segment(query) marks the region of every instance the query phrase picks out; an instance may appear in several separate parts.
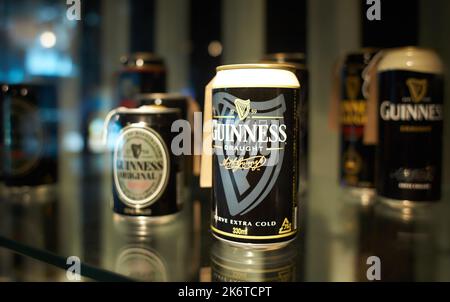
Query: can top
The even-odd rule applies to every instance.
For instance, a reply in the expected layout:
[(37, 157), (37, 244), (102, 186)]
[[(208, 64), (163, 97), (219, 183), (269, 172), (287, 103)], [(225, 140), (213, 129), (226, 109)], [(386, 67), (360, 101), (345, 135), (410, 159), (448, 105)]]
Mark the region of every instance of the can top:
[(408, 46), (409, 47), (404, 47), (387, 50), (380, 62), (377, 71), (381, 72), (389, 70), (404, 70), (427, 73), (439, 74), (443, 73), (443, 65), (441, 60), (435, 51), (430, 49)]
[(171, 108), (163, 106), (151, 105), (144, 105), (137, 108), (130, 108), (120, 107), (114, 111), (116, 112), (114, 113), (136, 114), (142, 114), (146, 113), (155, 114), (163, 114), (180, 113), (180, 110), (177, 108)]
[(379, 50), (380, 49), (374, 48), (363, 48), (359, 50), (347, 53), (345, 57), (345, 64), (359, 64), (368, 65), (373, 57), (376, 55)]
[(295, 74), (295, 66), (287, 64), (280, 64), (247, 64), (225, 65), (218, 67), (216, 76), (213, 81), (212, 88), (221, 88), (256, 87), (291, 88), (299, 88), (300, 86), (299, 82)]
[(154, 53), (146, 52), (136, 52), (138, 53), (133, 53), (129, 55), (122, 56), (120, 59), (121, 63), (125, 66), (130, 67), (143, 67), (147, 66), (152, 65), (164, 66), (164, 60), (155, 54)]
[(241, 69), (281, 69), (291, 71), (295, 71), (295, 66), (291, 64), (273, 63), (253, 63), (251, 64), (237, 64), (223, 65), (216, 67), (216, 71), (230, 70)]
[(184, 95), (179, 93), (139, 93), (141, 94), (137, 94), (136, 97), (137, 101), (150, 100), (160, 99), (164, 100), (185, 99), (188, 97)]

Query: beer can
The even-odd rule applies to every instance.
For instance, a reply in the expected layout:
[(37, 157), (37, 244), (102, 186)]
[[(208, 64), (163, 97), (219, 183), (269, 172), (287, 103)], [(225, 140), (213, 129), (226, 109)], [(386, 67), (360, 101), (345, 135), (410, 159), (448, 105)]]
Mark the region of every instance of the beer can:
[[(181, 94), (173, 93), (147, 93), (145, 94), (140, 94), (135, 97), (137, 102), (138, 106), (150, 105), (157, 106), (162, 106), (170, 108), (178, 108), (181, 113), (181, 117), (186, 121), (190, 123), (189, 125), (191, 128), (191, 136), (190, 138), (193, 142), (192, 131), (195, 127), (190, 122), (193, 114), (190, 110), (189, 102), (191, 101), (190, 98)], [(184, 184), (186, 187), (190, 185), (192, 178), (193, 163), (192, 156), (192, 150), (189, 150), (189, 155), (185, 153), (182, 159), (183, 163), (180, 165), (181, 171), (183, 175)]]
[(340, 153), (339, 157), (340, 163), (340, 184), (354, 193), (361, 194), (373, 195), (374, 191), (375, 165), (375, 145), (368, 145), (364, 143), (364, 131), (367, 121), (367, 103), (368, 93), (363, 74), (370, 61), (376, 53), (376, 49), (364, 49), (361, 51), (347, 54), (342, 67), (340, 89), (341, 93), (340, 100)]
[(426, 201), (438, 201), (441, 197), (442, 153), (443, 143), (443, 65), (438, 55), (433, 51), (426, 49), (414, 47), (406, 47), (388, 50), (377, 66), (378, 82), (378, 135), (376, 189), (381, 199), (393, 205), (416, 205)]
[(135, 108), (137, 105), (134, 97), (138, 94), (143, 93), (149, 93), (166, 92), (166, 67), (163, 59), (152, 53), (138, 52), (140, 53), (134, 53), (129, 56), (122, 57), (121, 60), (123, 66), (118, 76), (118, 90), (119, 106), (123, 106), (131, 108)]
[(37, 84), (17, 84), (11, 85), (5, 84), (1, 85), (0, 99), (1, 103), (1, 124), (2, 136), (1, 140), (2, 150), (2, 172), (5, 194), (14, 195), (30, 194), (33, 199), (45, 200), (54, 194), (58, 178), (58, 120), (56, 88), (50, 84), (41, 83)]
[(151, 218), (156, 222), (165, 222), (172, 219), (176, 213), (180, 211), (183, 201), (180, 195), (179, 157), (174, 156), (170, 149), (174, 135), (171, 131), (171, 124), (181, 117), (178, 109), (155, 106), (142, 106), (134, 109), (120, 107), (110, 112), (106, 119), (107, 135), (107, 144), (112, 156), (113, 212), (127, 216), (143, 216)]
[(188, 123), (186, 129), (189, 128), (191, 144), (183, 145), (182, 171), (184, 180), (185, 187), (190, 187), (193, 181), (193, 177), (196, 173), (196, 160), (194, 155), (195, 145), (194, 131), (195, 127), (194, 122), (194, 116), (195, 110), (199, 110), (198, 105), (191, 97), (182, 94), (174, 93), (147, 93), (145, 94), (140, 94), (135, 97), (137, 101), (138, 106), (148, 105), (161, 106), (180, 109), (181, 115), (185, 123)]
[(212, 117), (213, 167), (212, 210), (211, 228), (214, 236), (235, 244), (266, 248), (284, 245), (295, 237), (297, 230), (297, 137), (298, 133), (297, 108), (299, 93), (299, 83), (294, 73), (294, 66), (279, 64), (241, 64), (221, 66), (217, 68), (217, 73), (212, 86), (213, 112)]
[(298, 110), (299, 132), (298, 142), (299, 164), (299, 192), (301, 195), (306, 193), (308, 181), (308, 144), (309, 138), (308, 134), (309, 116), (309, 99), (308, 95), (309, 79), (309, 74), (306, 63), (306, 58), (304, 53), (275, 53), (271, 54), (268, 54), (263, 58), (262, 62), (280, 63), (286, 63), (295, 66), (295, 73), (299, 81), (301, 88), (297, 106)]

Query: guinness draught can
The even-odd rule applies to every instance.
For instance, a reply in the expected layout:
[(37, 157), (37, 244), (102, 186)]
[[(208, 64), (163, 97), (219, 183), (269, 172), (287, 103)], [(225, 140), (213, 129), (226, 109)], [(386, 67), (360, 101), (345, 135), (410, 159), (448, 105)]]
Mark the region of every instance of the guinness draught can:
[(288, 242), (295, 237), (297, 230), (297, 124), (297, 108), (299, 93), (299, 83), (294, 73), (295, 69), (292, 65), (272, 64), (243, 64), (217, 67), (217, 74), (212, 86), (213, 100), (212, 138), (213, 144), (213, 178), (212, 231), (216, 237), (233, 243), (264, 247), (277, 245)]
[(429, 50), (413, 47), (407, 47), (388, 51), (378, 65), (378, 131), (377, 168), (377, 193), (384, 200), (390, 201), (395, 205), (409, 205), (418, 204), (410, 202), (436, 201), (441, 198), (441, 180), (443, 136), (443, 67), (440, 59), (437, 54)]
[(180, 176), (178, 175), (179, 167), (179, 157), (174, 156), (170, 149), (171, 142), (175, 134), (171, 132), (171, 126), (174, 121), (180, 118), (180, 113), (178, 109), (158, 106), (142, 106), (135, 109), (119, 108), (109, 113), (106, 122), (108, 129), (108, 149), (112, 150), (113, 209), (115, 213), (130, 216), (145, 216), (157, 218), (162, 222), (171, 218), (181, 209), (182, 199), (179, 193)]
[(368, 145), (364, 143), (364, 132), (367, 121), (367, 108), (368, 88), (365, 83), (363, 73), (376, 52), (374, 49), (364, 49), (363, 51), (348, 54), (345, 59), (341, 72), (340, 92), (341, 90), (340, 102), (340, 184), (344, 187), (359, 195), (373, 195), (375, 172), (375, 145)]

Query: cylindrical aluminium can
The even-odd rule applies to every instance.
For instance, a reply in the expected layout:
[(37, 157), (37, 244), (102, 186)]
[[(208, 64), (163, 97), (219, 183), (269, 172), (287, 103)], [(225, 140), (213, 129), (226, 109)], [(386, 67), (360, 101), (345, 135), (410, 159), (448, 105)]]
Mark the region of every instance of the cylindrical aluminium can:
[(2, 175), (7, 194), (20, 195), (24, 193), (31, 194), (33, 199), (46, 200), (54, 194), (58, 178), (58, 128), (59, 120), (56, 89), (52, 84), (41, 83), (37, 84), (28, 84), (2, 85), (0, 93), (2, 130)]
[(299, 156), (299, 169), (298, 173), (299, 187), (298, 189), (300, 194), (306, 193), (308, 180), (308, 142), (309, 138), (308, 134), (309, 116), (309, 100), (308, 96), (309, 78), (309, 74), (306, 63), (306, 58), (304, 53), (274, 53), (265, 55), (262, 62), (281, 63), (286, 63), (295, 66), (295, 73), (300, 83), (301, 88), (300, 91), (300, 96), (298, 99), (297, 112), (299, 116), (298, 118), (299, 124), (298, 150)]
[(153, 106), (142, 106), (134, 109), (119, 108), (110, 112), (105, 123), (108, 128), (107, 140), (109, 149), (112, 149), (113, 212), (128, 216), (145, 216), (159, 219), (153, 220), (164, 222), (180, 211), (182, 204), (182, 199), (179, 195), (179, 157), (174, 156), (170, 149), (172, 140), (175, 134), (171, 132), (171, 124), (181, 117), (178, 109)]
[(441, 186), (443, 135), (443, 65), (438, 55), (430, 50), (413, 47), (405, 47), (388, 51), (379, 63), (377, 70), (378, 76), (378, 136), (376, 184), (377, 193), (381, 199), (395, 205), (413, 205), (426, 201), (438, 201), (441, 197)]
[(367, 121), (367, 101), (368, 93), (363, 74), (370, 61), (376, 53), (376, 49), (363, 49), (362, 51), (348, 54), (345, 59), (342, 67), (340, 89), (341, 93), (340, 100), (340, 163), (340, 183), (342, 187), (349, 188), (352, 192), (372, 195), (374, 190), (375, 166), (375, 145), (368, 145), (364, 143), (364, 131)]
[[(171, 108), (176, 108), (180, 109), (181, 114), (181, 118), (190, 123), (193, 115), (190, 104), (189, 104), (192, 100), (188, 97), (181, 94), (173, 93), (147, 93), (145, 94), (140, 94), (135, 97), (137, 102), (138, 106), (150, 105), (157, 106), (161, 106)], [(181, 170), (180, 172), (183, 174), (184, 184), (186, 187), (189, 186), (192, 180), (193, 168), (192, 147), (190, 151), (189, 149), (190, 154), (184, 154), (183, 158), (183, 162), (180, 166)], [(190, 124), (191, 130), (191, 134), (194, 128), (194, 124)], [(191, 135), (191, 142), (193, 142), (193, 136)]]
[(220, 239), (236, 244), (245, 244), (257, 247), (275, 247), (285, 244), (295, 237), (297, 230), (297, 137), (298, 133), (297, 108), (299, 93), (299, 82), (295, 75), (293, 66), (280, 64), (242, 64), (221, 66), (217, 68), (217, 74), (212, 86), (213, 100), (212, 140), (213, 144), (213, 167), (212, 210), (211, 228), (214, 235)]
[(118, 90), (119, 106), (123, 106), (131, 108), (137, 107), (136, 101), (134, 97), (138, 94), (143, 93), (151, 93), (166, 92), (166, 68), (163, 59), (151, 53), (146, 53), (141, 52), (137, 53), (134, 53), (129, 56), (122, 57), (121, 60), (123, 67), (118, 76)]

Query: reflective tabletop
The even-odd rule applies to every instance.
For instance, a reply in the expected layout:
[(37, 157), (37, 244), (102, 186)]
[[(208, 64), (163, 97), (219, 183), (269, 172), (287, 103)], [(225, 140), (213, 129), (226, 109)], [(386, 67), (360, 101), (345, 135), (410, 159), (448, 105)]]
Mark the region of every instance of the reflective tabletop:
[[(235, 247), (214, 239), (209, 230), (210, 208), (210, 191), (193, 185), (184, 190), (185, 204), (183, 209), (173, 221), (166, 223), (157, 223), (139, 219), (130, 219), (113, 213), (110, 206), (111, 183), (101, 155), (65, 160), (65, 171), (55, 193), (44, 197), (27, 194), (3, 195), (0, 204), (0, 280), (13, 281), (71, 281), (67, 274), (71, 257), (81, 260), (80, 272), (84, 281), (256, 281), (365, 281), (379, 278), (383, 281), (450, 281), (450, 237), (448, 200), (412, 209), (391, 207), (366, 196), (358, 196), (340, 188), (333, 180), (311, 174), (307, 195), (300, 197), (300, 232), (294, 242), (281, 249), (266, 250)], [(79, 167), (85, 168), (82, 174)]]

